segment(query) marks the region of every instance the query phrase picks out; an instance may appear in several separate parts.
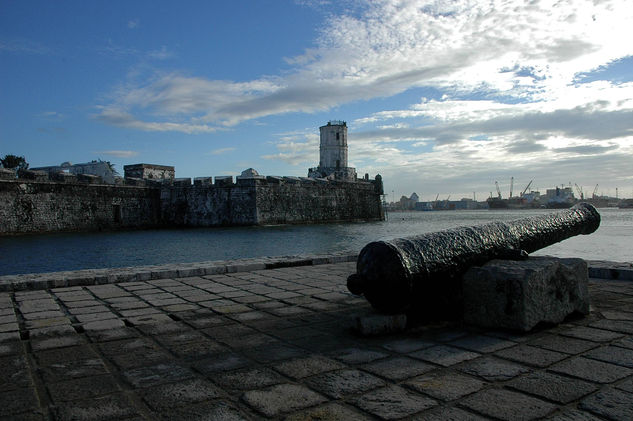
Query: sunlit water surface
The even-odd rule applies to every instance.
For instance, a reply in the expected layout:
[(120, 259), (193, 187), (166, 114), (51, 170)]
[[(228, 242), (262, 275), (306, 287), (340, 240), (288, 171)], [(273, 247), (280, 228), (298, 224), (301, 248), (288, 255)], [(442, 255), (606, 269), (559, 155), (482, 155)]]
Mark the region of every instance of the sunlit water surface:
[[(507, 221), (553, 212), (550, 210), (481, 210), (477, 211), (447, 211), (390, 213), (384, 222), (254, 227), (150, 230), (117, 232), (69, 233), (0, 237), (0, 275), (95, 268), (119, 267), (232, 259), (249, 257), (276, 256), (344, 251), (357, 252), (368, 242), (418, 234), (462, 226), (482, 224), (493, 221)], [(600, 228), (591, 235), (577, 236), (541, 250), (533, 254), (626, 262), (633, 262), (633, 209), (599, 209), (602, 220)]]

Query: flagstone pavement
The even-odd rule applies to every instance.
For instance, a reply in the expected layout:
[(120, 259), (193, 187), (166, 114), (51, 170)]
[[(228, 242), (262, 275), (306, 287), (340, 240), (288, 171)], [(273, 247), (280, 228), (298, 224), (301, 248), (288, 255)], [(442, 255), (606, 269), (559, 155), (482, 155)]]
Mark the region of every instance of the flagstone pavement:
[(591, 315), (525, 334), (479, 329), (455, 323), (439, 323), (389, 335), (365, 338), (353, 332), (354, 315), (372, 313), (365, 300), (347, 293), (344, 280), (355, 269), (352, 262), (96, 285), (7, 292), (0, 292), (0, 419), (13, 420), (370, 420), (374, 419), (439, 420), (525, 420), (534, 419), (573, 420), (633, 420), (633, 282), (590, 278)]

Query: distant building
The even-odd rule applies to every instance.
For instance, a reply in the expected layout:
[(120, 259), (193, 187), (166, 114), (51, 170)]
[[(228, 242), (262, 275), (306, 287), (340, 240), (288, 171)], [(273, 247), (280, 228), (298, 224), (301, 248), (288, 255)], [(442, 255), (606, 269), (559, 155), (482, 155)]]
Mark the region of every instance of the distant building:
[(144, 164), (125, 165), (124, 168), (125, 179), (134, 178), (149, 180), (169, 180), (173, 181), (175, 177), (175, 170), (173, 166), (169, 166), (150, 164)]
[(408, 198), (403, 195), (396, 204), (395, 203), (396, 208), (403, 210), (414, 210), (416, 209), (416, 205), (419, 201), (419, 197), (415, 192)]
[(308, 177), (313, 178), (326, 178), (339, 180), (356, 181), (356, 172), (355, 168), (348, 167), (347, 124), (343, 121), (334, 120), (328, 122), (328, 124), (320, 127), (320, 159), (319, 166), (315, 168), (310, 168), (308, 172)]
[(561, 188), (557, 187), (554, 189), (546, 189), (546, 200), (547, 198), (546, 206), (550, 208), (568, 208), (572, 206), (576, 201), (571, 187), (565, 187)]
[(414, 210), (419, 211), (429, 211), (433, 210), (433, 202), (416, 202), (414, 208)]
[(52, 166), (33, 168), (30, 170), (48, 172), (49, 174), (64, 173), (78, 175), (92, 175), (101, 177), (103, 182), (109, 184), (114, 184), (117, 174), (110, 162), (106, 161), (92, 161), (88, 163), (72, 164), (69, 162), (65, 162), (57, 166)]

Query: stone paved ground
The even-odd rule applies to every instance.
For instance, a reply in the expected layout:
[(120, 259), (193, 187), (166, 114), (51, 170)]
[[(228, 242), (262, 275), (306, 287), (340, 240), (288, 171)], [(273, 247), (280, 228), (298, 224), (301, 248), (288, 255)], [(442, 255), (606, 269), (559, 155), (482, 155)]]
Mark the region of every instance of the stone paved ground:
[(588, 317), (523, 335), (444, 324), (386, 336), (363, 338), (351, 332), (352, 315), (370, 310), (365, 300), (349, 295), (344, 288), (346, 276), (355, 270), (353, 262), (173, 279), (0, 293), (0, 419), (23, 420), (251, 420), (255, 419), (322, 420), (406, 419), (411, 420), (522, 420), (542, 418), (561, 420), (633, 420), (633, 281), (591, 280), (592, 313)]

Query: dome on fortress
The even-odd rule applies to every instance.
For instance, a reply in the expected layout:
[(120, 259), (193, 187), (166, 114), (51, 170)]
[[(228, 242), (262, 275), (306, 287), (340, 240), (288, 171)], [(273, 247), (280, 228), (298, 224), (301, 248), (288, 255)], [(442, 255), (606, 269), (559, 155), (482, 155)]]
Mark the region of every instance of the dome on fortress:
[(253, 168), (249, 168), (241, 172), (241, 178), (251, 178), (258, 177), (259, 175), (259, 173), (255, 170)]

